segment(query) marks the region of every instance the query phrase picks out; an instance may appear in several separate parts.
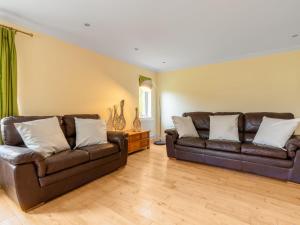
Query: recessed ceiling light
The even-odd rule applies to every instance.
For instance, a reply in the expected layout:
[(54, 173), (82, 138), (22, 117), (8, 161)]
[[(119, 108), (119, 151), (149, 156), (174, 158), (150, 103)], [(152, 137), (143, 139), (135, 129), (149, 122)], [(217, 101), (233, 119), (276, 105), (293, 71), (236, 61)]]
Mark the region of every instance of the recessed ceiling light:
[(293, 38), (295, 38), (299, 36), (298, 34), (294, 34), (290, 36)]
[(86, 27), (90, 27), (91, 26), (90, 23), (84, 23), (85, 28)]
[(135, 51), (139, 51), (139, 48), (135, 47), (137, 48), (134, 48)]

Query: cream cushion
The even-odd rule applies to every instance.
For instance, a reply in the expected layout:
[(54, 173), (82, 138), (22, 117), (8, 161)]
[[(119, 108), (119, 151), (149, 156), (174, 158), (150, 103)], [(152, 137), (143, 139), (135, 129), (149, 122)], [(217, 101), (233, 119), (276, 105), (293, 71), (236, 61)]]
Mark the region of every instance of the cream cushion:
[(173, 123), (179, 135), (179, 138), (184, 137), (199, 137), (199, 135), (195, 127), (191, 118), (192, 117), (184, 117), (174, 116), (172, 117)]
[(239, 142), (238, 121), (238, 119), (239, 115), (216, 115), (214, 116), (210, 116), (210, 123), (209, 140), (226, 140)]
[(263, 120), (257, 132), (253, 141), (253, 143), (257, 144), (266, 145), (279, 148), (283, 148), (288, 140), (289, 140), (298, 126), (300, 119), (291, 119), (287, 120), (283, 119), (278, 119), (266, 117), (263, 117)]
[(104, 121), (100, 119), (88, 119), (76, 118), (75, 116), (76, 137), (76, 146), (75, 148), (91, 145), (107, 143), (107, 132), (106, 125), (105, 121)]
[(57, 117), (52, 117), (50, 118), (37, 120), (19, 123), (14, 124), (23, 141), (27, 148), (40, 153), (45, 157), (47, 157), (53, 154), (70, 148), (70, 147), (65, 137), (61, 128)]

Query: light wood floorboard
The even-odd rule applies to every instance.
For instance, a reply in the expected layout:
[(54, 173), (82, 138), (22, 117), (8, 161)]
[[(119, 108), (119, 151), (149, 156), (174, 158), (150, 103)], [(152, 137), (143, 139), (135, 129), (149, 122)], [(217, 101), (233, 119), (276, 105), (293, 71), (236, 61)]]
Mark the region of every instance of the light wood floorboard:
[(63, 225), (109, 224), (118, 225), (134, 225), (138, 224), (145, 225), (174, 225), (181, 224), (196, 225), (200, 224), (253, 225), (300, 225), (300, 185), (225, 169), (171, 159), (166, 156), (165, 147), (151, 145), (150, 149), (129, 156), (127, 166), (111, 174), (99, 179), (60, 197), (28, 213), (22, 212), (6, 195), (0, 188), (0, 225), (20, 225), (46, 225), (50, 224)]

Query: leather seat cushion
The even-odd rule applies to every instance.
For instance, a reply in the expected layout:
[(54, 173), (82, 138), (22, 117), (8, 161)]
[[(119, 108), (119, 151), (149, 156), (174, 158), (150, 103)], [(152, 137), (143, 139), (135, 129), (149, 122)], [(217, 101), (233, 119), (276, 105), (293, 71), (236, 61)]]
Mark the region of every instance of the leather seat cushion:
[(205, 140), (201, 139), (202, 138), (192, 137), (184, 137), (177, 140), (177, 142), (178, 146), (179, 145), (192, 147), (205, 148)]
[(203, 150), (204, 150), (203, 148), (193, 147), (188, 146), (184, 146), (176, 144), (174, 147), (175, 147), (176, 155), (178, 151), (185, 152), (187, 154), (193, 153), (198, 154), (203, 154)]
[(251, 143), (247, 144), (242, 144), (241, 152), (244, 154), (251, 155), (261, 156), (275, 158), (282, 159), (286, 159), (287, 157), (287, 152), (279, 148), (267, 147), (265, 146), (255, 145)]
[(113, 154), (119, 152), (119, 147), (115, 144), (108, 143), (104, 144), (100, 144), (87, 146), (83, 147), (82, 147), (79, 149), (89, 153), (89, 156), (90, 160), (94, 160), (108, 156)]
[(206, 147), (207, 149), (211, 149), (223, 151), (236, 152), (240, 152), (241, 147), (241, 143), (239, 142), (230, 141), (220, 140), (207, 140), (206, 143)]
[[(94, 177), (93, 173), (96, 172), (96, 173), (100, 173), (104, 172), (106, 166), (107, 167), (116, 167), (120, 162), (121, 153), (118, 153), (105, 158), (87, 162), (65, 170), (43, 177), (39, 178), (40, 185), (43, 187), (59, 182), (62, 182), (61, 186), (65, 185), (62, 183), (68, 183), (67, 179), (68, 181), (73, 180), (73, 184), (77, 185), (83, 181), (82, 179), (80, 180), (74, 181), (75, 176), (76, 177), (81, 175), (79, 174), (86, 174), (86, 178), (89, 179), (89, 177)], [(97, 172), (94, 170), (97, 169)]]
[(62, 152), (61, 152), (49, 157), (45, 159), (46, 169), (46, 173), (47, 175), (52, 174), (65, 169), (70, 168), (89, 161), (89, 156), (88, 152), (83, 151), (79, 150), (67, 150)]

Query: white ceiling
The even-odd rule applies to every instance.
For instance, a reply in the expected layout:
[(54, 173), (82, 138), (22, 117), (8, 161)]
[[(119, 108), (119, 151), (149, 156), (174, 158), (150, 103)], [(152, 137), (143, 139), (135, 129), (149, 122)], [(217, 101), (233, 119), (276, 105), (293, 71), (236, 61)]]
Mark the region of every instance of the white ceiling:
[[(121, 60), (157, 71), (163, 71), (211, 63), (286, 50), (300, 49), (300, 0), (20, 0), (0, 0), (0, 19), (28, 27), (34, 30), (50, 34), (72, 43)], [(92, 24), (89, 28), (82, 26), (86, 22)], [(290, 37), (298, 32), (299, 37), (293, 38)], [(133, 49), (139, 47), (139, 52)]]

